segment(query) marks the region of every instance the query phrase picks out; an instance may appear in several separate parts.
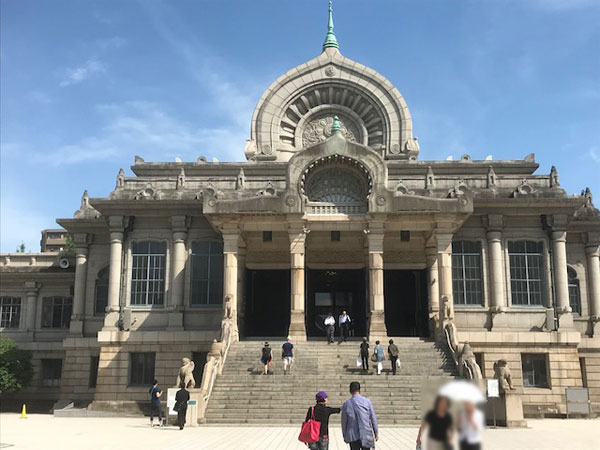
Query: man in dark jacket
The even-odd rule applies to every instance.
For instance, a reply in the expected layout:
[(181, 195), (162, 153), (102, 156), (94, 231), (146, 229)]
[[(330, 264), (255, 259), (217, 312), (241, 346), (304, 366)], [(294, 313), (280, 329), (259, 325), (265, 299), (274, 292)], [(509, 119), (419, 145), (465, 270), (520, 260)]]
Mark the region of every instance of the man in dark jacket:
[(190, 394), (185, 388), (181, 388), (176, 394), (175, 399), (175, 403), (174, 408), (177, 412), (178, 416), (178, 424), (181, 431), (183, 429), (186, 422), (186, 417), (188, 402), (190, 398)]
[(392, 374), (394, 375), (396, 374), (397, 362), (399, 354), (399, 350), (398, 348), (394, 343), (392, 339), (389, 340), (388, 352), (389, 358), (391, 362)]
[(329, 416), (332, 414), (337, 414), (341, 412), (340, 408), (327, 407), (327, 401), (328, 397), (325, 391), (321, 391), (316, 394), (316, 404), (314, 407), (314, 418), (313, 415), (313, 406), (308, 409), (305, 421), (307, 421), (312, 418), (321, 423), (320, 430), (319, 439), (317, 442), (308, 444), (310, 450), (328, 450), (329, 437), (328, 436), (328, 428)]

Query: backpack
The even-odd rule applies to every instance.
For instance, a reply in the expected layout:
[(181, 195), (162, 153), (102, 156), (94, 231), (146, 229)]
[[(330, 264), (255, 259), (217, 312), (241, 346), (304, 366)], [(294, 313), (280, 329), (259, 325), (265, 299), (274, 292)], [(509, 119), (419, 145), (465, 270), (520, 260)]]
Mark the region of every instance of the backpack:
[(265, 360), (269, 360), (271, 357), (271, 351), (269, 347), (263, 347), (262, 351), (262, 355)]

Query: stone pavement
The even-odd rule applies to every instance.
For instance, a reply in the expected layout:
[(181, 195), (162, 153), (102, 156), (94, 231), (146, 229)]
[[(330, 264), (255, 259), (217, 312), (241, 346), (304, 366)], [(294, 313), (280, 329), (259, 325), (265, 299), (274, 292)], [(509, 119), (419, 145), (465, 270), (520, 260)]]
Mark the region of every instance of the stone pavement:
[[(0, 449), (30, 450), (35, 449), (138, 450), (192, 449), (229, 450), (300, 450), (307, 448), (297, 441), (298, 427), (244, 427), (206, 426), (195, 428), (187, 428), (182, 431), (173, 426), (151, 429), (148, 418), (129, 417), (125, 418), (55, 418), (50, 415), (31, 415), (26, 419), (20, 419), (18, 414), (2, 413), (0, 417)], [(518, 430), (492, 429), (486, 431), (485, 450), (596, 450), (600, 448), (598, 435), (599, 419), (589, 420), (582, 419), (572, 420), (546, 419), (542, 420), (529, 420), (529, 428)], [(381, 437), (376, 450), (414, 450), (417, 430), (413, 428), (399, 428), (387, 427), (380, 431)], [(348, 450), (343, 442), (339, 428), (335, 427), (330, 446), (331, 450)]]

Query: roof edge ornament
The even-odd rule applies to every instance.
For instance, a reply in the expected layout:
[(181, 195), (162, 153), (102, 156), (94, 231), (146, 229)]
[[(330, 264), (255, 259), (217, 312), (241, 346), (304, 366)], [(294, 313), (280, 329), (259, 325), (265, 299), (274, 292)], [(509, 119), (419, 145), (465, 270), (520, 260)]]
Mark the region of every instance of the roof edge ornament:
[(325, 52), (327, 48), (332, 48), (339, 49), (339, 45), (336, 38), (334, 31), (333, 14), (332, 6), (332, 2), (333, 1), (329, 0), (329, 9), (328, 24), (328, 28), (325, 40), (322, 47), (322, 51)]

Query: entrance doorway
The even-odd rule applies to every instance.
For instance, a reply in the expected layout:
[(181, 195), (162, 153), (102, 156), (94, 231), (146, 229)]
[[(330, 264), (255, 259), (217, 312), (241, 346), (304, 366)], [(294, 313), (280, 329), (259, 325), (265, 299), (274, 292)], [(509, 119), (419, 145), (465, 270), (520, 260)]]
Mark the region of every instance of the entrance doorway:
[(426, 274), (426, 270), (384, 270), (384, 288), (385, 322), (389, 336), (429, 337)]
[(328, 313), (332, 313), (336, 319), (336, 332), (339, 332), (337, 325), (337, 319), (343, 310), (347, 311), (351, 318), (351, 328), (353, 335), (358, 337), (366, 335), (366, 274), (364, 269), (352, 270), (339, 270), (335, 269), (319, 270), (308, 269), (307, 274), (306, 305), (306, 328), (308, 337), (326, 336), (326, 331), (323, 323)]
[(246, 269), (246, 298), (245, 333), (247, 337), (283, 337), (287, 335), (290, 321), (290, 270), (258, 270)]

